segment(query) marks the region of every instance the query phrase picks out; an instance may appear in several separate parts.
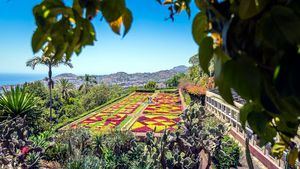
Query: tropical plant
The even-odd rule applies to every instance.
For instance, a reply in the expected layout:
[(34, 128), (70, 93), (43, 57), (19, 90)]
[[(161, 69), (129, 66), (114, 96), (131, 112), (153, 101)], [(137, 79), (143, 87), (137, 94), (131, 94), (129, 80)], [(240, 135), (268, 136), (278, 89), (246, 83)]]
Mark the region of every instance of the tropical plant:
[(175, 75), (170, 78), (166, 81), (166, 86), (169, 87), (178, 87), (179, 83), (181, 78), (185, 77), (185, 74), (183, 73), (179, 73)]
[(149, 81), (148, 83), (144, 85), (144, 88), (147, 89), (156, 89), (157, 87), (157, 82), (153, 81)]
[(17, 117), (13, 119), (6, 120), (0, 123), (1, 130), (0, 131), (0, 166), (6, 168), (34, 168), (38, 164), (41, 157), (44, 151), (44, 149), (40, 147), (34, 145), (29, 139), (29, 128), (27, 125), (26, 118)]
[(221, 140), (221, 144), (219, 144), (219, 147), (217, 147), (213, 155), (213, 161), (216, 168), (237, 168), (240, 163), (240, 157), (241, 151), (239, 146), (233, 139), (228, 136), (224, 136)]
[(80, 84), (79, 90), (84, 92), (85, 94), (88, 93), (91, 88), (92, 87), (97, 84), (96, 77), (91, 75), (85, 74), (85, 76), (80, 78), (83, 80), (83, 84), (81, 86)]
[(52, 122), (52, 106), (53, 102), (52, 97), (52, 90), (54, 87), (54, 82), (52, 78), (52, 69), (53, 67), (57, 67), (60, 65), (65, 65), (71, 68), (74, 66), (70, 63), (70, 61), (65, 58), (57, 59), (53, 53), (51, 53), (51, 48), (49, 47), (43, 49), (43, 55), (40, 57), (37, 56), (31, 59), (26, 62), (26, 66), (28, 66), (32, 68), (33, 70), (38, 65), (44, 65), (48, 67), (48, 80), (49, 98), (49, 104), (50, 118), (50, 122)]
[(17, 87), (11, 87), (10, 90), (3, 88), (3, 92), (0, 96), (0, 111), (2, 115), (7, 116), (15, 117), (19, 115), (22, 116), (24, 116), (32, 111), (34, 111), (33, 110), (35, 106), (35, 100), (32, 94), (26, 92), (25, 88), (21, 88), (20, 86), (15, 86)]
[[(214, 153), (220, 146), (221, 141), (225, 132), (226, 132), (226, 127), (222, 125), (213, 126), (209, 126), (206, 124), (207, 118), (212, 115), (207, 112), (205, 112), (204, 107), (197, 103), (193, 103), (182, 115), (183, 123), (179, 125), (179, 129), (175, 132), (165, 131), (162, 136), (158, 138), (154, 137), (153, 133), (147, 133), (146, 141), (146, 145), (144, 153), (143, 158), (140, 165), (146, 168), (190, 168), (195, 169), (199, 168), (200, 164), (200, 154), (206, 154), (208, 160), (206, 168), (209, 168), (211, 165), (212, 159), (214, 159)], [(232, 146), (228, 144), (229, 148)]]
[(99, 84), (99, 85), (92, 87), (88, 93), (82, 96), (81, 101), (84, 106), (86, 110), (89, 110), (94, 108), (102, 104), (103, 104), (109, 100), (113, 98), (111, 97), (114, 96), (113, 92), (117, 92), (119, 91), (114, 91), (107, 85), (103, 84)]
[(94, 156), (80, 156), (82, 157), (74, 158), (69, 160), (66, 166), (66, 169), (98, 169), (103, 167), (102, 161), (98, 158)]
[(47, 89), (43, 82), (41, 81), (34, 81), (36, 82), (29, 83), (25, 83), (23, 86), (28, 93), (32, 93), (34, 97), (38, 97), (43, 100), (46, 100), (48, 98), (48, 94)]
[(74, 89), (74, 85), (73, 84), (68, 81), (70, 80), (64, 79), (60, 79), (58, 82), (58, 90), (59, 90), (61, 94), (63, 99), (68, 100), (68, 99), (70, 96), (71, 91)]

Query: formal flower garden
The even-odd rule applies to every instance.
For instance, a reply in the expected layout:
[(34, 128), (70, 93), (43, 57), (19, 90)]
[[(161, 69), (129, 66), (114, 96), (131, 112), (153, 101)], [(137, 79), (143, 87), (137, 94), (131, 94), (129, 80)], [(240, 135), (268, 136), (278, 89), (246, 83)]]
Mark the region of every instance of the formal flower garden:
[(177, 123), (181, 122), (179, 116), (182, 112), (183, 108), (182, 106), (180, 97), (178, 93), (159, 93), (153, 100), (145, 109), (142, 114), (133, 125), (130, 129), (134, 132), (147, 132), (152, 131), (158, 133), (160, 133), (164, 131), (164, 129), (173, 130), (177, 129)]
[(148, 97), (152, 95), (151, 93), (138, 93), (138, 92), (129, 96), (124, 99), (106, 107), (98, 112), (97, 112), (90, 116), (79, 120), (78, 122), (72, 124), (70, 128), (76, 128), (80, 127), (89, 128), (93, 131), (96, 132), (100, 132), (104, 130), (112, 129), (119, 125), (123, 121), (128, 117), (135, 112), (138, 107), (146, 101)]
[(116, 128), (121, 129), (130, 130), (136, 133), (145, 133), (151, 131), (158, 133), (161, 133), (164, 129), (173, 130), (177, 129), (177, 125), (180, 121), (179, 115), (182, 113), (183, 107), (181, 103), (181, 99), (178, 92), (172, 93), (153, 93), (135, 92), (127, 97), (104, 108), (75, 122), (71, 123), (70, 128), (77, 128), (82, 127), (87, 128), (96, 133), (110, 131)]

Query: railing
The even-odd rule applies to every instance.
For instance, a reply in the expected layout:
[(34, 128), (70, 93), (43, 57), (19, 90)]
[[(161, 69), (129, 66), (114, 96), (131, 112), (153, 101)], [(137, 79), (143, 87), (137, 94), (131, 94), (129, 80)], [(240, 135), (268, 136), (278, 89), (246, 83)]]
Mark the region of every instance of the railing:
[[(244, 141), (247, 135), (248, 135), (250, 146), (249, 144), (251, 154), (254, 156), (262, 163), (268, 168), (284, 168), (286, 164), (287, 151), (286, 151), (281, 159), (275, 159), (271, 154), (271, 148), (270, 144), (265, 145), (267, 146), (260, 147), (258, 143), (260, 142), (258, 138), (248, 126), (244, 131), (242, 127), (238, 119), (239, 119), (239, 110), (243, 105), (235, 102), (236, 107), (230, 105), (223, 100), (220, 96), (216, 94), (211, 92), (207, 92), (206, 97), (205, 106), (207, 110), (213, 113), (222, 121), (231, 124), (231, 129), (230, 134), (234, 137), (240, 142), (244, 145)], [(297, 161), (297, 167), (300, 166)]]

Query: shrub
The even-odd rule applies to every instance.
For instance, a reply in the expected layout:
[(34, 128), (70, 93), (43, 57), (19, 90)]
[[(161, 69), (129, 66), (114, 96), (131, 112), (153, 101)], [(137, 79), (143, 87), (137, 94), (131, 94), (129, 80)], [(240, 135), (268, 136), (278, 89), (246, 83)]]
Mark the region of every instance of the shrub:
[(97, 157), (93, 156), (84, 156), (74, 159), (69, 160), (66, 166), (66, 169), (99, 169), (103, 167), (100, 160)]
[(214, 155), (213, 160), (216, 167), (219, 168), (230, 168), (232, 167), (237, 168), (238, 164), (239, 166), (240, 152), (241, 152), (240, 148), (238, 144), (234, 142), (234, 140), (228, 136), (224, 136), (222, 140), (221, 139), (221, 144), (219, 148), (218, 147), (214, 153)]

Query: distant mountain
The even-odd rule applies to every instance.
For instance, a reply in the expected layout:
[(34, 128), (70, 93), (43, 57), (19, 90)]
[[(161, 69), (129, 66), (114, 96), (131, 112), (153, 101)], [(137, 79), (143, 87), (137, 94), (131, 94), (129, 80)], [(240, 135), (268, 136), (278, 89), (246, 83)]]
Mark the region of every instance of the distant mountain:
[[(149, 73), (140, 73), (128, 74), (124, 72), (119, 72), (107, 75), (96, 75), (96, 79), (98, 83), (105, 83), (110, 85), (115, 84), (117, 84), (123, 87), (136, 86), (141, 86), (145, 84), (149, 81), (155, 81), (159, 83), (161, 85), (163, 85), (165, 81), (174, 75), (178, 73), (186, 73), (188, 69), (188, 67), (182, 65), (173, 68), (169, 70), (162, 70), (157, 72)], [(64, 73), (54, 77), (54, 80), (57, 81), (62, 78), (67, 79), (78, 87), (83, 83), (82, 78), (73, 74), (68, 73)]]

